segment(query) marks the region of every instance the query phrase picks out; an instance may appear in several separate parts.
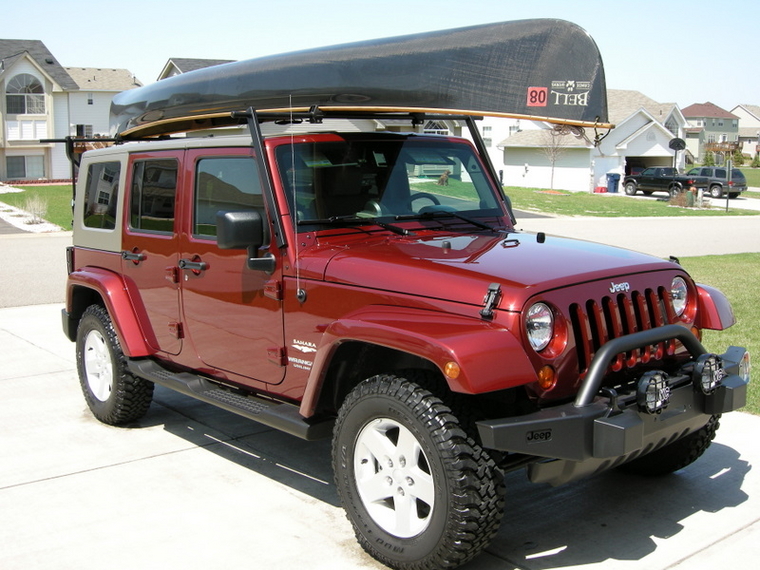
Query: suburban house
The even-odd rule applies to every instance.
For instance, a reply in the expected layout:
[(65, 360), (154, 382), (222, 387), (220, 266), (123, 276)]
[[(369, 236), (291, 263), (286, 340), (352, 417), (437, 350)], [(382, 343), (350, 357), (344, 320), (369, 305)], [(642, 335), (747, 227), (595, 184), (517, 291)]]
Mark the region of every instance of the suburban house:
[(158, 81), (170, 77), (191, 71), (208, 67), (234, 62), (235, 60), (201, 59), (184, 58), (170, 58), (167, 62), (157, 78)]
[(633, 169), (651, 166), (674, 166), (683, 168), (686, 158), (685, 153), (672, 150), (670, 144), (673, 138), (684, 138), (687, 121), (677, 105), (672, 103), (659, 103), (637, 91), (610, 89), (608, 93), (609, 120), (616, 126), (602, 140), (599, 146), (592, 145), (596, 134), (590, 129), (547, 129), (547, 125), (529, 121), (513, 122), (499, 129), (511, 129), (510, 136), (502, 140), (491, 153), (496, 171), (503, 170), (503, 184), (516, 186), (563, 189), (577, 191), (592, 191), (610, 186), (610, 179), (621, 178)]
[(70, 179), (72, 173), (62, 144), (39, 143), (40, 139), (61, 138), (69, 135), (86, 137), (107, 136), (109, 132), (109, 110), (112, 97), (118, 92), (140, 86), (140, 82), (126, 69), (112, 69), (63, 67), (40, 40), (10, 40), (0, 39), (0, 88), (3, 94), (0, 104), (0, 180), (9, 180)]
[(689, 121), (690, 127), (687, 132), (686, 139), (687, 147), (699, 163), (702, 161), (707, 151), (729, 155), (739, 147), (739, 117), (723, 109), (712, 103), (708, 102), (701, 104), (694, 104), (682, 110), (684, 116)]
[(760, 151), (760, 106), (744, 104), (735, 107), (731, 110), (731, 114), (739, 117), (739, 140), (741, 147), (742, 153), (751, 157), (755, 157)]

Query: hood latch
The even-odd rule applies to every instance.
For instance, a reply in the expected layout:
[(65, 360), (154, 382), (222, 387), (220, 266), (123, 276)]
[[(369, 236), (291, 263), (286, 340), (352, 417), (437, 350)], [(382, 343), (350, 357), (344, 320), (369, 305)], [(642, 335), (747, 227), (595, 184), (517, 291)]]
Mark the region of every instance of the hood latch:
[(484, 306), (480, 311), (481, 317), (485, 319), (493, 319), (494, 310), (501, 296), (501, 290), (499, 282), (490, 284), (486, 295), (483, 300)]

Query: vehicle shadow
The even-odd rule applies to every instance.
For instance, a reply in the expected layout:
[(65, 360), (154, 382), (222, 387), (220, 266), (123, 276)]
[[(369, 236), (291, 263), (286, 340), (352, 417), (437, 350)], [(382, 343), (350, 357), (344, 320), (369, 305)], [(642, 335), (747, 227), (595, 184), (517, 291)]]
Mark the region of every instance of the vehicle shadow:
[[(686, 525), (686, 519), (699, 513), (715, 513), (744, 503), (748, 498), (741, 486), (751, 467), (733, 448), (714, 442), (701, 459), (685, 469), (667, 477), (647, 478), (614, 471), (556, 488), (530, 483), (522, 470), (506, 475), (506, 512), (498, 534), (484, 555), (462, 567), (466, 570), (525, 570), (560, 568), (604, 562), (640, 560), (656, 551), (663, 540), (681, 541), (694, 547), (713, 536), (710, 522)], [(307, 442), (157, 386), (154, 407), (144, 421), (163, 426), (165, 430), (225, 459), (332, 506), (340, 507), (333, 480), (330, 456), (330, 440)]]

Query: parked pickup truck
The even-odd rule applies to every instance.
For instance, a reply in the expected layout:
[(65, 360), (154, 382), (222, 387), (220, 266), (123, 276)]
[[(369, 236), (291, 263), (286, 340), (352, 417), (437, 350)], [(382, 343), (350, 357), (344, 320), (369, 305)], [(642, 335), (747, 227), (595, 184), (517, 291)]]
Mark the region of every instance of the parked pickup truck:
[(699, 167), (690, 169), (686, 176), (690, 177), (696, 177), (700, 183), (698, 187), (706, 187), (713, 198), (722, 198), (726, 190), (730, 198), (736, 198), (743, 192), (747, 190), (747, 182), (743, 173), (738, 169), (731, 170), (731, 180), (728, 182), (728, 169), (724, 167)]
[(623, 181), (623, 185), (626, 195), (632, 196), (636, 194), (639, 190), (646, 195), (650, 195), (656, 191), (667, 192), (671, 197), (693, 186), (705, 189), (707, 188), (707, 182), (705, 178), (679, 174), (675, 168), (661, 167), (651, 167), (646, 169), (639, 174), (626, 176)]

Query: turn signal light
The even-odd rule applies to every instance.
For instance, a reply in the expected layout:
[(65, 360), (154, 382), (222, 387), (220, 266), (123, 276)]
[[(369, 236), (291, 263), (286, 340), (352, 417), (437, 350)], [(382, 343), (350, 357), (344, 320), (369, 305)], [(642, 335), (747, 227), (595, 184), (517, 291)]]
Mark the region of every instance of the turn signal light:
[(457, 379), (461, 373), (461, 369), (459, 365), (453, 361), (449, 361), (451, 362), (447, 362), (444, 368), (444, 372), (446, 376), (452, 379)]
[(541, 368), (538, 373), (538, 382), (540, 387), (543, 391), (547, 391), (552, 389), (556, 386), (557, 382), (557, 377), (556, 372), (553, 367), (546, 365)]

